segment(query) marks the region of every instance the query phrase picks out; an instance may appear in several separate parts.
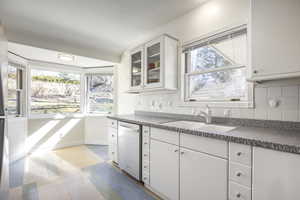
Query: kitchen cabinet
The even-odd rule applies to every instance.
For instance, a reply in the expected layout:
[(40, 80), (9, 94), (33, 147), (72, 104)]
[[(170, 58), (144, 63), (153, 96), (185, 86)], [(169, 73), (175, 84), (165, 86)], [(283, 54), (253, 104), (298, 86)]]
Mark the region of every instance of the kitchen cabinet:
[(174, 145), (152, 139), (151, 138), (150, 151), (150, 186), (152, 190), (165, 199), (175, 200), (179, 200), (179, 146)]
[(300, 175), (299, 171), (300, 167), (300, 155), (270, 150), (257, 147), (253, 147), (253, 200), (298, 200), (300, 197), (300, 192), (299, 188), (300, 182)]
[(163, 35), (133, 50), (130, 55), (130, 64), (131, 68), (130, 73), (130, 88), (129, 92), (137, 93), (150, 91), (161, 90), (176, 90), (177, 86), (178, 56), (178, 41), (172, 37), (167, 35)]
[(118, 122), (115, 120), (110, 120), (109, 118), (108, 123), (108, 130), (109, 148), (109, 156), (112, 161), (117, 164), (118, 164), (118, 124), (117, 126)]
[(252, 67), (250, 80), (267, 80), (300, 76), (300, 64), (299, 60), (300, 54), (300, 1), (298, 0), (251, 0), (251, 29), (250, 27), (251, 35), (251, 49), (250, 66)]
[(130, 89), (133, 90), (138, 90), (142, 89), (143, 85), (143, 74), (144, 56), (144, 50), (143, 46), (141, 46), (132, 51), (130, 55), (130, 66), (131, 64), (130, 73)]
[(181, 148), (180, 153), (180, 200), (191, 200), (208, 199), (227, 200), (227, 172), (228, 160), (224, 159), (199, 152)]

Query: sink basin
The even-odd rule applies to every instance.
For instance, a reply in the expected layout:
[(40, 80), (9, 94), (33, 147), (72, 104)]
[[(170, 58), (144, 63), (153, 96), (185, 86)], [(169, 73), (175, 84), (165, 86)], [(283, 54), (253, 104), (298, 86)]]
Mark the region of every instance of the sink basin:
[(174, 121), (176, 122), (172, 122), (164, 123), (164, 125), (177, 127), (178, 128), (182, 128), (196, 130), (207, 132), (218, 133), (223, 133), (231, 131), (235, 129), (237, 127), (230, 126), (226, 126), (211, 124), (206, 124), (201, 122), (187, 121)]
[(206, 125), (206, 124), (201, 122), (185, 121), (177, 121), (173, 122), (163, 123), (164, 125), (178, 127), (178, 128), (193, 129), (197, 129), (202, 127)]

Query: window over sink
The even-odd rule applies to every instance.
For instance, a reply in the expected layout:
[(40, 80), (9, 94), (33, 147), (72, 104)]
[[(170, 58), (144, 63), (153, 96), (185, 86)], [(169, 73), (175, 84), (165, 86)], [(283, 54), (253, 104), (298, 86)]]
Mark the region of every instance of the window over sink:
[(247, 74), (248, 58), (247, 26), (242, 26), (208, 36), (190, 44), (183, 46), (184, 62), (184, 102), (246, 102), (250, 100), (252, 86), (246, 81)]

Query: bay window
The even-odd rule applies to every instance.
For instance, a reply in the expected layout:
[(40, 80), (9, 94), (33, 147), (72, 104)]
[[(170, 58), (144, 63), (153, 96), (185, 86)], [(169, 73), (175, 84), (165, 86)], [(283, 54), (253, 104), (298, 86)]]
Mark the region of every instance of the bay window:
[(13, 116), (21, 116), (23, 115), (23, 111), (22, 106), (24, 103), (23, 85), (24, 67), (20, 65), (15, 63), (9, 62), (8, 69), (7, 85), (8, 87), (8, 107), (7, 105), (8, 111), (8, 115)]
[(113, 75), (111, 74), (89, 74), (85, 77), (87, 77), (87, 98), (86, 103), (87, 113), (94, 114), (108, 114), (112, 113), (113, 109)]
[(184, 46), (185, 69), (184, 70), (184, 101), (189, 102), (196, 102), (241, 101), (248, 101), (249, 97), (249, 86), (246, 80), (247, 64), (247, 51), (248, 47), (247, 38), (247, 28), (244, 26), (228, 30), (202, 39), (196, 42)]
[(44, 114), (67, 113), (77, 113), (81, 111), (80, 107), (81, 93), (81, 77), (80, 73), (74, 73), (59, 71), (50, 71), (39, 69), (31, 69), (31, 83), (30, 110), (31, 114)]

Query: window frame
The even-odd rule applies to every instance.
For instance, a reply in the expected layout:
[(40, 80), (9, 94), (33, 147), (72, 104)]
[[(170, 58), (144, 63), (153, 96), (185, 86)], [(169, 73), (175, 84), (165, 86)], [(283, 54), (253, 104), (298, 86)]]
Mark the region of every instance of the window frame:
[[(23, 63), (18, 61), (17, 59), (9, 59), (8, 62), (8, 67), (12, 67), (16, 68), (16, 73), (17, 75), (16, 80), (16, 84), (17, 88), (15, 89), (13, 89), (16, 93), (17, 102), (16, 103), (17, 107), (16, 108), (17, 113), (15, 114), (11, 114), (7, 113), (8, 116), (17, 118), (24, 117), (26, 114), (26, 70), (26, 64)], [(8, 91), (11, 89), (7, 89)]]
[[(96, 75), (105, 75), (103, 76), (111, 75), (113, 79), (112, 84), (113, 90), (114, 88), (114, 73), (110, 72), (94, 72), (92, 73), (85, 73), (84, 77), (85, 77), (85, 110), (85, 114), (89, 116), (107, 116), (113, 114), (115, 109), (115, 98), (114, 98), (113, 105), (113, 109), (111, 113), (106, 112), (100, 113), (90, 113), (89, 108), (89, 86), (90, 88), (89, 80), (89, 76)], [(113, 95), (114, 97), (114, 92), (113, 91)]]
[[(29, 61), (28, 67), (27, 78), (28, 91), (27, 94), (27, 109), (28, 117), (31, 119), (56, 118), (61, 119), (59, 118), (74, 117), (83, 117), (85, 112), (84, 108), (85, 102), (84, 94), (85, 90), (84, 75), (84, 71), (82, 68), (78, 67), (71, 66), (53, 63), (48, 63), (40, 61)], [(78, 74), (80, 75), (80, 112), (76, 113), (58, 113), (40, 114), (36, 114), (31, 112), (31, 93), (32, 95), (31, 86), (31, 71), (33, 70), (40, 70), (58, 72), (66, 72)]]
[[(224, 35), (237, 32), (238, 31), (246, 29), (247, 39), (249, 36), (249, 28), (247, 24), (243, 24), (238, 26), (228, 27), (206, 35), (195, 40), (191, 42), (183, 44), (181, 51), (182, 53), (180, 58), (181, 60), (181, 106), (204, 106), (208, 105), (214, 107), (221, 107), (228, 108), (226, 107), (235, 108), (253, 108), (254, 106), (253, 100), (254, 86), (253, 82), (246, 82), (247, 86), (246, 100), (235, 101), (231, 98), (207, 99), (203, 99), (195, 97), (190, 97), (190, 92), (189, 77), (194, 75), (205, 74), (210, 72), (227, 71), (231, 69), (238, 69), (245, 68), (246, 72), (246, 81), (249, 74), (249, 61), (246, 66), (242, 65), (231, 65), (222, 67), (192, 72), (191, 71), (191, 55), (190, 51), (186, 51), (187, 48), (191, 48), (205, 42), (211, 41), (216, 39), (224, 37)], [(249, 39), (248, 38), (247, 46), (247, 53), (248, 59), (250, 56), (250, 50), (249, 52), (250, 44)]]

